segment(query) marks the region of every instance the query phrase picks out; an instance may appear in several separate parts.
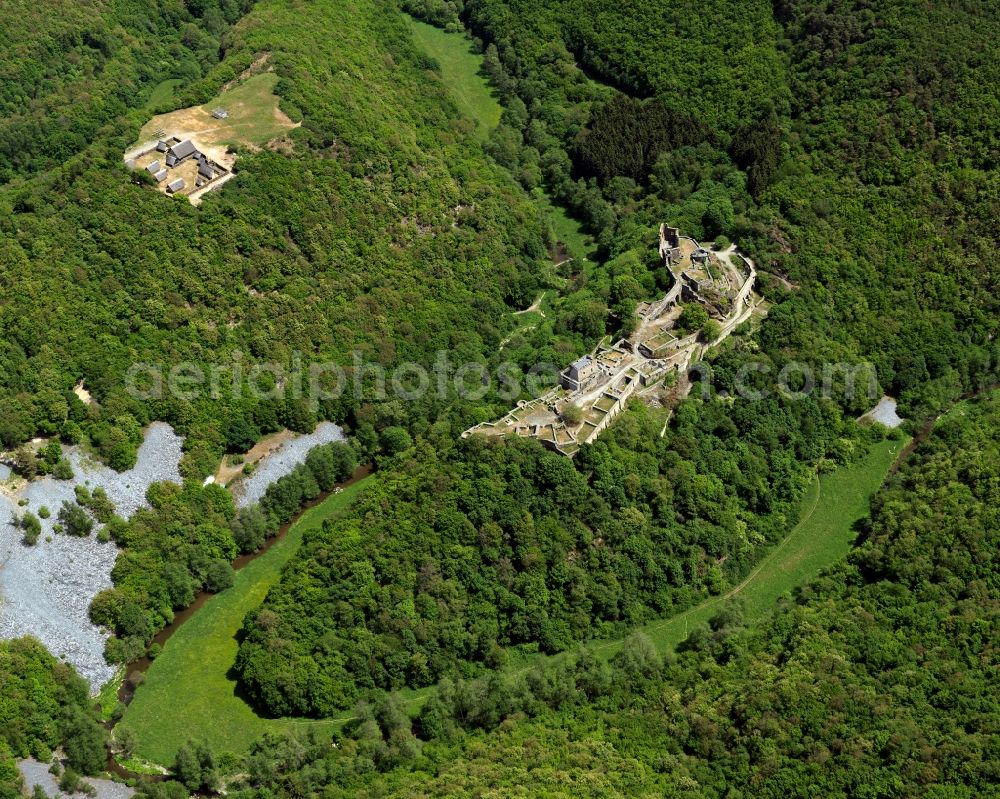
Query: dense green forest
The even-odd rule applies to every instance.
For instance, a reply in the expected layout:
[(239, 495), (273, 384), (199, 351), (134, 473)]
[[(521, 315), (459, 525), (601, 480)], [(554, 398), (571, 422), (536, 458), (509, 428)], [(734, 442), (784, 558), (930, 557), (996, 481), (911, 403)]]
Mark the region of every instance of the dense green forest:
[[(395, 0), (19, 3), (0, 51), (0, 445), (11, 449), (40, 434), (86, 444), (118, 470), (131, 466), (146, 423), (161, 418), (185, 435), (184, 486), (154, 486), (149, 509), (107, 528), (122, 549), (111, 588), (93, 602), (92, 619), (112, 630), (108, 659), (126, 663), (200, 590), (225, 590), (234, 555), (253, 551), (303, 503), (348, 474), (359, 457), (380, 471), (354, 509), (308, 539), (262, 607), (247, 617), (234, 676), (262, 713), (322, 716), (357, 707), (344, 732), (264, 740), (245, 764), (227, 763), (248, 797), (486, 793), (702, 796), (987, 796), (1000, 779), (995, 664), (998, 399), (963, 405), (942, 422), (879, 496), (851, 560), (789, 597), (768, 623), (747, 628), (733, 606), (667, 657), (637, 636), (608, 664), (580, 644), (680, 610), (737, 584), (795, 521), (795, 507), (814, 472), (852, 461), (883, 431), (854, 423), (870, 396), (746, 399), (733, 395), (740, 366), (757, 364), (762, 388), (789, 362), (874, 363), (878, 383), (917, 427), (957, 398), (1000, 379), (1000, 289), (997, 265), (1000, 21), (987, 0), (745, 3), (576, 0), (402, 0), (411, 14), (473, 35), (505, 115), (483, 146), (449, 99), (432, 55), (416, 48)], [(511, 397), (379, 399), (370, 380), (314, 407), (299, 397), (255, 398), (225, 386), (220, 397), (135, 399), (123, 387), (131, 363), (229, 365), (236, 355), (290, 366), (299, 357), (349, 364), (352, 352), (386, 367), (447, 353), (453, 363), (565, 364), (609, 333), (628, 332), (638, 302), (664, 290), (668, 278), (655, 257), (656, 227), (665, 220), (702, 240), (735, 241), (756, 259), (769, 314), (709, 357), (705, 390), (667, 414), (634, 407), (572, 462), (526, 442), (459, 441), (462, 429), (508, 410)], [(287, 147), (239, 150), (238, 177), (196, 207), (157, 194), (122, 167), (121, 156), (151, 112), (141, 107), (163, 79), (184, 81), (164, 108), (206, 102), (266, 52), (283, 110), (297, 123)], [(94, 771), (103, 739), (86, 710), (86, 690), (67, 668), (24, 641), (0, 645), (0, 786), (15, 783), (10, 758), (86, 741), (74, 769)], [(283, 427), (309, 431), (321, 417), (346, 424), (353, 444), (325, 449), (269, 492), (260, 508), (238, 513), (225, 490), (200, 484), (222, 458)], [(600, 247), (596, 260), (558, 248), (529, 194), (542, 189), (586, 224)], [(148, 788), (151, 797), (217, 789), (219, 768), (195, 741), (178, 754), (174, 782)], [(439, 683), (415, 719), (390, 690)], [(546, 290), (548, 305), (536, 324), (518, 327), (511, 314)], [(534, 652), (567, 653), (545, 668), (504, 670)], [(71, 390), (82, 379), (96, 401), (86, 406)], [(41, 458), (33, 467), (54, 473), (60, 459)]]
[[(311, 431), (318, 416), (352, 420), (377, 447), (379, 428), (436, 416), (431, 397), (422, 404), (387, 404), (354, 417), (358, 392), (347, 389), (340, 400), (312, 408), (303, 398), (256, 399), (222, 381), (223, 396), (138, 401), (124, 390), (126, 372), (134, 362), (171, 366), (183, 361), (231, 366), (236, 352), (248, 362), (279, 363), (290, 369), (294, 357), (352, 365), (351, 352), (387, 367), (408, 360), (429, 364), (440, 349), (460, 364), (496, 347), (507, 325), (509, 306), (530, 302), (546, 253), (537, 216), (520, 187), (484, 156), (465, 122), (456, 120), (441, 84), (425, 80), (426, 57), (415, 50), (403, 20), (370, 4), (324, 3), (306, 16), (280, 3), (263, 4), (228, 34), (227, 59), (186, 90), (189, 100), (205, 101), (263, 51), (271, 52), (284, 108), (303, 125), (293, 132), (294, 153), (243, 152), (237, 181), (195, 209), (132, 183), (119, 158), (147, 115), (136, 111), (119, 120), (122, 126), (35, 181), (0, 191), (0, 331), (0, 442), (8, 448), (39, 434), (89, 440), (116, 469), (133, 463), (138, 429), (155, 417), (169, 422), (186, 436), (185, 475), (211, 474), (224, 450), (235, 450), (245, 436), (228, 434), (239, 419), (257, 436), (283, 427)], [(88, 408), (69, 391), (82, 378), (97, 402)]]
[(0, 798), (11, 799), (19, 796), (20, 777), (13, 758), (34, 757), (47, 761), (57, 747), (65, 752), (70, 780), (66, 785), (72, 785), (73, 776), (93, 774), (103, 771), (106, 761), (105, 741), (106, 736), (90, 706), (89, 686), (71, 667), (58, 661), (35, 638), (23, 638), (10, 641), (0, 641), (0, 767)]
[[(359, 514), (306, 547), (256, 618), (251, 616), (237, 668), (251, 696), (271, 713), (329, 713), (369, 687), (398, 688), (505, 662), (505, 647), (530, 644), (549, 652), (565, 649), (578, 640), (682, 608), (702, 591), (720, 590), (740, 577), (787, 525), (785, 513), (811, 467), (849, 457), (855, 443), (840, 413), (862, 411), (870, 397), (837, 395), (831, 403), (810, 396), (793, 410), (738, 398), (720, 407), (682, 406), (658, 449), (653, 422), (639, 435), (618, 424), (627, 443), (606, 454), (603, 442), (564, 468), (567, 497), (533, 467), (524, 470), (537, 499), (505, 472), (522, 451), (511, 444), (488, 471), (489, 455), (458, 448), (427, 476), (416, 466), (393, 466), (407, 476), (387, 479), (392, 505), (374, 495)], [(936, 217), (911, 187), (882, 185), (842, 166), (854, 153), (840, 137), (822, 142), (827, 150), (841, 149), (839, 166), (805, 157), (800, 130), (812, 130), (804, 110), (771, 98), (752, 125), (671, 111), (676, 91), (641, 99), (620, 95), (601, 101), (603, 89), (566, 64), (578, 25), (558, 16), (569, 8), (557, 2), (533, 15), (509, 3), (472, 2), (464, 8), (472, 29), (488, 37), (484, 66), (508, 101), (507, 111), (486, 150), (515, 172), (530, 160), (565, 165), (546, 179), (560, 197), (584, 192), (608, 212), (600, 232), (608, 262), (569, 281), (556, 319), (508, 343), (513, 358), (552, 352), (574, 330), (601, 336), (609, 310), (623, 318), (657, 279), (648, 268), (651, 229), (658, 218), (681, 219), (700, 235), (733, 235), (775, 276), (787, 274), (800, 283), (792, 292), (775, 279), (764, 285), (775, 304), (753, 342), (738, 339), (712, 360), (714, 390), (733, 394), (736, 371), (750, 360), (775, 372), (790, 361), (873, 361), (881, 385), (902, 397), (903, 412), (920, 418), (967, 390), (996, 381), (1000, 357), (995, 337), (997, 303), (986, 226), (996, 205), (972, 203), (957, 220)], [(616, 149), (615, 132), (647, 137), (652, 174), (622, 172), (630, 151)], [(833, 61), (813, 71), (803, 51), (787, 80), (802, 92), (844, 71)], [(851, 94), (833, 94), (825, 100), (845, 121), (839, 133), (865, 139)], [(878, 40), (891, 17), (859, 37), (858, 57), (878, 58)], [(815, 49), (811, 25), (785, 28), (785, 46)], [(957, 261), (922, 237), (947, 234), (963, 242)], [(602, 180), (572, 180), (581, 162), (608, 169)], [(876, 82), (868, 92), (890, 112), (893, 92)], [(617, 44), (628, 39), (617, 27), (596, 28)], [(490, 487), (462, 487), (464, 471)], [(555, 30), (565, 30), (566, 50), (551, 45)], [(689, 107), (709, 100), (692, 84)], [(510, 518), (501, 496), (530, 519)], [(729, 52), (733, 72), (748, 68), (741, 57)], [(359, 536), (359, 530), (385, 525), (380, 536)], [(797, 207), (831, 202), (806, 217)], [(431, 464), (431, 455), (418, 447), (416, 463)], [(615, 83), (629, 86), (623, 61)], [(955, 290), (927, 292), (949, 280)], [(641, 4), (625, 15), (650, 14)], [(441, 453), (451, 444), (431, 437)]]
[(785, 600), (768, 621), (747, 629), (737, 604), (724, 608), (706, 627), (695, 629), (676, 654), (660, 655), (642, 635), (634, 635), (609, 663), (586, 649), (523, 674), (443, 682), (413, 720), (391, 696), (361, 705), (332, 750), (325, 735), (276, 736), (263, 742), (246, 761), (245, 797), (467, 795), (471, 794), (736, 797), (970, 797), (993, 796), (1000, 773), (1000, 711), (995, 698), (1000, 687), (995, 666), (1000, 609), (996, 595), (1000, 472), (1000, 396), (961, 404), (908, 459), (875, 501), (857, 550), (846, 561)]
[[(352, 28), (335, 24), (349, 9), (324, 4), (305, 32), (301, 21), (265, 5), (227, 35), (226, 60), (183, 89), (184, 101), (204, 101), (261, 51), (273, 50), (284, 109), (301, 121), (294, 155), (244, 153), (239, 181), (195, 212), (127, 183), (116, 158), (130, 136), (112, 131), (40, 179), (0, 193), (4, 215), (0, 440), (9, 447), (40, 433), (89, 440), (118, 469), (131, 465), (140, 425), (164, 417), (189, 437), (185, 473), (203, 474), (241, 437), (227, 435), (234, 416), (259, 435), (284, 426), (306, 430), (319, 415), (353, 422), (369, 446), (378, 446), (378, 430), (400, 424), (424, 427), (443, 412), (432, 402), (367, 406), (347, 395), (314, 411), (295, 401), (237, 399), (136, 402), (120, 389), (132, 361), (174, 364), (180, 356), (227, 366), (235, 350), (288, 365), (294, 352), (342, 360), (352, 348), (386, 365), (442, 349), (465, 361), (495, 349), (509, 328), (504, 309), (530, 302), (537, 287), (559, 285), (559, 312), (508, 342), (503, 353), (525, 369), (542, 359), (562, 365), (606, 330), (626, 326), (630, 307), (662, 283), (649, 268), (653, 230), (665, 218), (698, 236), (736, 238), (771, 273), (790, 276), (797, 290), (764, 275), (765, 289), (777, 305), (760, 341), (778, 359), (872, 360), (883, 384), (920, 413), (975, 382), (996, 360), (996, 298), (991, 227), (998, 201), (986, 172), (996, 149), (987, 79), (969, 87), (965, 75), (978, 68), (976, 36), (989, 46), (989, 23), (971, 26), (975, 13), (954, 11), (946, 22), (904, 8), (857, 23), (829, 13), (814, 21), (807, 3), (782, 6), (783, 33), (755, 4), (742, 9), (746, 19), (702, 8), (703, 27), (747, 43), (752, 52), (718, 46), (715, 33), (697, 36), (632, 4), (620, 24), (580, 29), (583, 20), (611, 11), (553, 3), (526, 14), (501, 3), (481, 2), (463, 11), (486, 46), (486, 67), (508, 108), (487, 149), (529, 189), (543, 183), (599, 231), (608, 259), (606, 268), (580, 270), (580, 258), (561, 267), (568, 281), (557, 281), (544, 270), (545, 243), (535, 215), (503, 171), (486, 163), (453, 115), (427, 56), (416, 51), (398, 20), (381, 12)], [(760, 109), (735, 120), (718, 114), (696, 81), (680, 90), (646, 91), (626, 78), (649, 28), (666, 44), (649, 50), (645, 70), (663, 72), (692, 40), (717, 50), (711, 61), (730, 77), (710, 85), (753, 86), (762, 74), (769, 89), (752, 90)], [(924, 74), (938, 29), (956, 41), (946, 54), (948, 70), (929, 70), (935, 105), (921, 84), (899, 88), (894, 74)], [(573, 66), (583, 51), (605, 53), (587, 68), (643, 96), (620, 95)], [(296, 48), (328, 25), (327, 54), (310, 56)], [(488, 417), (504, 406), (494, 401), (489, 408), (461, 408), (459, 424)], [(85, 408), (68, 390), (82, 377), (99, 404)], [(871, 62), (853, 90), (843, 59)], [(789, 71), (777, 70), (774, 52), (791, 51)], [(169, 243), (153, 244), (148, 231), (170, 229)], [(124, 128), (133, 132), (144, 116), (132, 111)], [(898, 180), (875, 174), (897, 163)], [(690, 9), (678, 8), (666, 18), (688, 20)], [(31, 316), (43, 322), (27, 328), (17, 320)]]
[(147, 98), (154, 85), (167, 78), (194, 82), (219, 62), (227, 29), (251, 7), (253, 0), (198, 0), (194, 2), (144, 0), (77, 2), (70, 0), (15, 1), (4, 5), (5, 19), (0, 36), (0, 185), (21, 174), (37, 173), (56, 166), (87, 148), (97, 134)]
[(435, 458), (430, 451), (414, 451), (396, 458), (383, 479), (369, 489), (350, 517), (310, 535), (259, 612), (249, 614), (236, 670), (252, 699), (273, 715), (327, 715), (351, 703), (368, 688), (397, 689), (504, 666), (519, 645), (549, 653), (566, 650), (582, 639), (623, 634), (627, 627), (682, 610), (707, 594), (717, 594), (739, 582), (767, 547), (782, 538), (793, 522), (799, 496), (812, 475), (810, 463), (850, 461), (878, 431), (845, 423), (834, 408), (787, 400), (729, 415), (721, 404), (690, 401), (679, 407), (669, 437), (659, 437), (660, 422), (642, 407), (634, 408), (611, 432), (572, 461), (526, 441), (469, 440)]
[[(495, 158), (521, 173), (524, 184), (542, 183), (588, 222), (612, 256), (638, 247), (648, 227), (668, 218), (698, 238), (725, 235), (756, 257), (767, 296), (779, 304), (761, 333), (762, 347), (805, 360), (872, 361), (883, 385), (901, 396), (905, 410), (924, 415), (996, 366), (997, 280), (994, 223), (1000, 204), (994, 179), (998, 152), (996, 16), (986, 2), (947, 3), (930, 8), (916, 0), (830, 6), (805, 0), (770, 3), (607, 3), (588, 0), (556, 0), (528, 4), (506, 0), (470, 0), (464, 4), (411, 0), (406, 8), (438, 23), (461, 17), (485, 47), (485, 66), (509, 108), (490, 145)], [(594, 82), (594, 77), (625, 90), (625, 96)]]

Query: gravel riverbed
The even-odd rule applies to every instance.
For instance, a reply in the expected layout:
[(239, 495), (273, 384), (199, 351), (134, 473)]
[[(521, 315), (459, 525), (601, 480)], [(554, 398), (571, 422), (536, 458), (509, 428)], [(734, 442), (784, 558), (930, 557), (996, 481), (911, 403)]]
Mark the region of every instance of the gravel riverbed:
[[(76, 479), (63, 482), (47, 476), (30, 482), (14, 492), (0, 493), (0, 640), (30, 634), (40, 639), (54, 655), (72, 664), (96, 691), (114, 675), (116, 669), (105, 662), (103, 654), (107, 635), (89, 621), (89, 605), (94, 595), (113, 584), (110, 575), (119, 551), (114, 543), (99, 543), (94, 535), (82, 539), (52, 532), (62, 501), (73, 501), (75, 484), (104, 488), (120, 516), (127, 518), (146, 504), (145, 494), (151, 483), (165, 481), (181, 482), (179, 470), (183, 439), (166, 423), (153, 423), (147, 430), (134, 469), (120, 474), (90, 459), (78, 447), (63, 447)], [(260, 462), (253, 474), (240, 479), (231, 486), (237, 506), (243, 507), (260, 500), (269, 485), (304, 461), (309, 450), (317, 445), (346, 439), (340, 426), (324, 421), (310, 434), (294, 437)], [(11, 523), (13, 515), (29, 510), (37, 515), (42, 505), (50, 508), (50, 519), (42, 519), (42, 534), (34, 547), (24, 546), (21, 532)], [(18, 500), (28, 500), (25, 506), (18, 506)], [(10, 472), (0, 474), (4, 480), (10, 477)]]
[(343, 430), (339, 426), (329, 422), (321, 422), (312, 433), (298, 436), (285, 442), (272, 454), (263, 459), (252, 474), (238, 479), (230, 485), (237, 507), (244, 507), (260, 500), (269, 485), (290, 472), (298, 465), (303, 462), (310, 449), (319, 445), (346, 440)]
[[(73, 664), (95, 691), (116, 673), (105, 661), (103, 654), (106, 635), (89, 621), (88, 610), (92, 596), (111, 585), (110, 574), (119, 550), (113, 543), (99, 543), (94, 535), (84, 538), (54, 534), (53, 529), (61, 502), (74, 499), (74, 485), (78, 483), (92, 488), (103, 487), (120, 515), (127, 518), (145, 504), (145, 492), (153, 482), (168, 481), (180, 482), (179, 466), (182, 441), (167, 424), (155, 423), (148, 428), (135, 468), (121, 474), (90, 460), (77, 447), (64, 447), (76, 479), (61, 481), (48, 476), (30, 482), (12, 497), (0, 494), (0, 638), (12, 638), (30, 634), (39, 638), (54, 655)], [(42, 520), (42, 535), (34, 547), (21, 544), (21, 532), (10, 523), (14, 514), (29, 510), (36, 514), (43, 505), (48, 507), (52, 516)], [(27, 500), (27, 506), (18, 507), (18, 499)]]
[[(58, 786), (58, 779), (49, 772), (50, 765), (33, 759), (18, 760), (18, 767), (22, 775), (29, 794), (37, 785), (50, 797), (58, 797), (63, 795)], [(137, 793), (132, 787), (109, 780), (93, 778), (85, 778), (84, 782), (88, 783), (96, 790), (95, 799), (129, 799)], [(72, 796), (85, 797), (85, 793)]]
[(891, 429), (898, 427), (905, 421), (897, 414), (897, 403), (894, 398), (887, 396), (883, 396), (877, 405), (865, 414), (862, 418), (866, 418), (882, 424)]

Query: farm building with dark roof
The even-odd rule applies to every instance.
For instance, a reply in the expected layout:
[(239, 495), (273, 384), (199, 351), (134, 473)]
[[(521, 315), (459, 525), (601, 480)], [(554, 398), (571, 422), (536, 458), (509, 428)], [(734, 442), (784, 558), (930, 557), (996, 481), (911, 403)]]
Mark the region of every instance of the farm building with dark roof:
[(168, 154), (173, 156), (178, 162), (182, 161), (198, 152), (193, 142), (189, 139), (178, 143), (169, 148)]

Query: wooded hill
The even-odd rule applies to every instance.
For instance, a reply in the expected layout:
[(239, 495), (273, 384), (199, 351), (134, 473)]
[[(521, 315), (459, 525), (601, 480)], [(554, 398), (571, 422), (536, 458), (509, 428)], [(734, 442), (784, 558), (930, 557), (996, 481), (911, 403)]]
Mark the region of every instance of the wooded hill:
[(860, 546), (850, 559), (803, 587), (762, 624), (745, 627), (738, 604), (725, 607), (704, 627), (695, 629), (677, 654), (662, 657), (643, 635), (632, 636), (610, 663), (585, 649), (556, 663), (512, 676), (494, 674), (477, 681), (446, 681), (424, 705), (414, 723), (393, 698), (361, 705), (332, 750), (323, 735), (275, 736), (261, 743), (247, 761), (242, 797), (459, 795), (476, 793), (688, 797), (974, 797), (994, 795), (1000, 772), (1000, 683), (995, 665), (1000, 619), (997, 551), (1000, 526), (1000, 399), (995, 395), (952, 411), (890, 481), (873, 506)]
[(659, 437), (661, 422), (641, 406), (633, 409), (573, 461), (528, 441), (470, 440), (452, 448), (443, 442), (437, 455), (424, 446), (399, 455), (346, 518), (308, 536), (259, 611), (249, 614), (235, 671), (260, 710), (275, 716), (332, 715), (375, 689), (394, 690), (500, 669), (525, 652), (560, 653), (589, 638), (623, 636), (629, 627), (680, 611), (741, 581), (760, 557), (796, 523), (800, 496), (813, 479), (812, 465), (821, 460), (827, 468), (856, 459), (880, 432), (862, 429), (811, 402), (762, 402), (750, 414), (727, 414), (719, 403), (685, 402), (668, 437)]
[[(226, 33), (224, 59), (187, 84), (177, 102), (204, 102), (268, 51), (283, 109), (298, 123), (289, 151), (240, 152), (240, 176), (195, 209), (134, 183), (120, 160), (148, 113), (126, 108), (88, 144), (30, 180), (31, 158), (0, 193), (0, 438), (9, 447), (39, 434), (88, 439), (109, 463), (129, 465), (141, 425), (160, 417), (188, 436), (184, 473), (196, 485), (226, 451), (282, 426), (308, 430), (320, 415), (347, 422), (361, 455), (385, 467), (354, 515), (315, 535), (247, 626), (238, 670), (260, 706), (321, 716), (367, 696), (342, 740), (266, 741), (245, 768), (250, 795), (455, 793), (499, 784), (565, 787), (576, 774), (596, 792), (725, 795), (983, 796), (998, 777), (992, 651), (996, 512), (996, 404), (940, 432), (879, 502), (862, 552), (760, 628), (741, 632), (738, 615), (726, 614), (666, 665), (637, 638), (610, 671), (587, 655), (520, 683), (462, 680), (503, 664), (507, 648), (567, 650), (592, 632), (613, 632), (731, 586), (792, 523), (791, 511), (811, 470), (852, 460), (867, 440), (849, 419), (867, 405), (861, 396), (757, 403), (732, 396), (737, 369), (748, 360), (777, 371), (789, 361), (874, 362), (881, 387), (900, 395), (902, 412), (919, 424), (963, 392), (997, 380), (1000, 369), (996, 257), (999, 19), (986, 0), (956, 3), (742, 4), (535, 2), (406, 3), (417, 13), (468, 23), (485, 48), (485, 67), (505, 103), (504, 120), (482, 150), (449, 102), (432, 58), (416, 49), (393, 2), (265, 0)], [(300, 401), (133, 401), (121, 388), (130, 363), (227, 362), (235, 351), (288, 365), (295, 351), (337, 360), (356, 348), (384, 365), (450, 350), (453, 360), (488, 360), (515, 326), (508, 311), (528, 305), (543, 286), (558, 296), (551, 315), (510, 337), (503, 352), (524, 368), (544, 357), (562, 365), (604, 334), (625, 328), (638, 300), (663, 286), (653, 255), (656, 225), (667, 219), (700, 239), (734, 238), (757, 259), (770, 309), (758, 332), (741, 331), (717, 356), (710, 399), (681, 405), (661, 439), (662, 420), (632, 412), (572, 464), (526, 444), (455, 444), (459, 431), (509, 405), (490, 394), (482, 402), (331, 401), (314, 414)], [(178, 542), (223, 562), (237, 543), (229, 506), (191, 484), (127, 529), (120, 602), (105, 619), (137, 650), (175, 605), (210, 576), (197, 556), (184, 575), (164, 568), (163, 549)], [(525, 191), (544, 185), (597, 235), (602, 265), (574, 258), (549, 275), (545, 235)], [(447, 676), (415, 727), (383, 688), (426, 684)], [(87, 408), (69, 390), (83, 377), (98, 403)], [(197, 541), (201, 514), (223, 541)], [(161, 519), (184, 529), (160, 535)]]
[[(438, 350), (450, 351), (455, 362), (479, 359), (500, 341), (510, 306), (530, 303), (545, 252), (537, 219), (521, 188), (486, 157), (455, 114), (440, 85), (424, 79), (424, 57), (415, 50), (402, 19), (367, 4), (329, 3), (302, 15), (280, 3), (265, 3), (229, 34), (227, 59), (200, 82), (189, 85), (185, 101), (205, 101), (263, 52), (270, 52), (284, 108), (303, 125), (292, 133), (294, 153), (243, 152), (237, 180), (197, 208), (167, 199), (132, 180), (120, 158), (147, 114), (135, 110), (119, 120), (120, 132), (108, 132), (56, 170), (0, 192), (0, 331), (0, 442), (8, 448), (42, 433), (76, 440), (88, 434), (102, 456), (124, 469), (134, 460), (135, 428), (156, 417), (169, 422), (187, 436), (184, 474), (201, 477), (213, 471), (222, 453), (243, 443), (227, 433), (235, 419), (259, 435), (282, 427), (310, 430), (317, 419), (303, 401), (235, 399), (226, 384), (222, 399), (135, 401), (123, 388), (131, 364), (231, 364), (234, 351), (254, 361), (291, 365), (294, 351), (306, 360), (351, 362), (352, 350), (374, 363), (432, 362)], [(350, 387), (341, 402), (322, 405), (319, 415), (344, 420), (357, 403)], [(386, 407), (383, 426), (430, 415), (427, 404), (412, 414), (402, 406)], [(86, 408), (69, 390), (83, 378), (97, 403)]]
[[(532, 466), (523, 466), (538, 496), (499, 464), (523, 457), (516, 446), (499, 455), (458, 449), (424, 476), (414, 462), (395, 462), (407, 482), (387, 477), (388, 492), (304, 550), (248, 628), (237, 669), (252, 697), (272, 713), (328, 714), (364, 689), (412, 686), (504, 661), (504, 647), (530, 643), (550, 652), (567, 648), (585, 636), (685, 607), (692, 593), (732, 586), (788, 524), (786, 513), (811, 468), (851, 458), (859, 441), (840, 415), (860, 413), (870, 401), (859, 383), (853, 396), (811, 397), (787, 407), (740, 398), (706, 409), (693, 402), (680, 408), (659, 446), (654, 423), (641, 435), (620, 422), (627, 443), (606, 456), (601, 444), (581, 454), (557, 484), (574, 487), (570, 502)], [(806, 107), (776, 104), (744, 131), (715, 118), (698, 142), (660, 141), (651, 176), (642, 185), (620, 174), (606, 182), (573, 180), (570, 169), (599, 126), (610, 136), (626, 115), (638, 124), (653, 102), (627, 98), (572, 101), (588, 82), (550, 38), (559, 29), (571, 45), (575, 24), (562, 19), (563, 3), (544, 4), (536, 15), (503, 2), (472, 2), (464, 12), (476, 31), (490, 34), (485, 65), (509, 101), (503, 122), (486, 148), (510, 168), (547, 163), (556, 193), (590, 198), (608, 214), (598, 231), (610, 260), (571, 279), (563, 315), (509, 342), (513, 353), (552, 345), (552, 335), (585, 324), (592, 306), (599, 336), (610, 305), (626, 316), (649, 259), (649, 232), (656, 220), (680, 218), (698, 233), (736, 235), (772, 276), (764, 289), (774, 304), (753, 341), (739, 336), (712, 358), (714, 391), (736, 395), (736, 374), (749, 361), (774, 376), (788, 362), (874, 362), (880, 386), (900, 396), (903, 413), (920, 420), (966, 391), (996, 381), (998, 373), (996, 270), (991, 269), (990, 197), (985, 171), (958, 162), (989, 149), (992, 120), (984, 123), (982, 145), (934, 164), (930, 152), (949, 139), (946, 130), (916, 141), (894, 163), (912, 176), (903, 184), (878, 180), (863, 171), (872, 137), (863, 127), (853, 93), (823, 93), (824, 83), (856, 79), (830, 54), (821, 70), (810, 66), (816, 25), (795, 26), (791, 7), (782, 19), (785, 46), (798, 48), (785, 80), (829, 106), (829, 114), (819, 117)], [(884, 66), (880, 41), (898, 30), (898, 17), (872, 18), (851, 47), (868, 65), (869, 114), (900, 114), (891, 69), (930, 60), (931, 16), (916, 31), (923, 50), (898, 46)], [(941, 198), (915, 189), (933, 174), (938, 185), (961, 185), (981, 199), (939, 215)], [(515, 495), (531, 518), (517, 520), (491, 497)], [(836, 156), (827, 160), (809, 155), (803, 144), (808, 133)], [(972, 115), (955, 88), (941, 90), (960, 116)], [(598, 536), (607, 549), (593, 562), (581, 556)], [(786, 273), (802, 284), (789, 291), (776, 278)], [(822, 129), (831, 117), (843, 119), (836, 135)], [(829, 37), (848, 22), (825, 19)], [(620, 12), (627, 18), (650, 11), (641, 5)], [(450, 441), (433, 436), (438, 451), (449, 452)], [(688, 494), (682, 474), (691, 475), (697, 488)], [(429, 464), (431, 454), (417, 446), (417, 460)], [(692, 84), (692, 105), (707, 101)], [(380, 534), (358, 537), (359, 524)], [(726, 51), (735, 71), (740, 57)], [(885, 130), (883, 144), (899, 134)]]
[[(644, 249), (648, 229), (667, 218), (697, 238), (727, 237), (750, 252), (765, 273), (791, 279), (797, 290), (764, 273), (761, 282), (769, 298), (779, 303), (762, 331), (762, 346), (807, 360), (869, 360), (877, 366), (882, 385), (903, 396), (904, 410), (925, 413), (995, 363), (998, 310), (994, 224), (999, 202), (992, 177), (998, 160), (996, 15), (985, 1), (928, 8), (916, 1), (830, 6), (802, 0), (771, 4), (611, 3), (569, 0), (525, 4), (506, 0), (469, 0), (460, 14), (486, 47), (486, 67), (509, 108), (491, 143), (491, 152), (530, 183), (542, 182), (585, 219), (612, 255)], [(413, 1), (406, 6), (435, 20), (458, 12), (457, 4)], [(631, 92), (622, 96), (593, 82), (594, 77)]]

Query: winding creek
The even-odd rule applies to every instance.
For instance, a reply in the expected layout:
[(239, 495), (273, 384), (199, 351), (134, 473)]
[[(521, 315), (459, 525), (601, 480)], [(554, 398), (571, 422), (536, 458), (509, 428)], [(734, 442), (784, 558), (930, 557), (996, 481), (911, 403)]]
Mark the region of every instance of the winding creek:
[[(263, 547), (256, 552), (240, 556), (233, 563), (234, 570), (240, 571), (250, 563), (264, 555), (277, 544), (285, 539), (289, 531), (306, 512), (317, 506), (334, 494), (362, 480), (372, 472), (372, 465), (363, 465), (358, 467), (350, 479), (301, 506), (292, 519), (281, 525), (276, 535), (267, 539)], [(201, 591), (191, 605), (175, 614), (173, 621), (159, 632), (151, 642), (162, 647), (178, 630), (187, 621), (199, 611), (214, 594), (207, 591)], [(118, 691), (118, 699), (126, 705), (130, 703), (134, 694), (134, 684), (132, 680), (138, 674), (144, 674), (153, 662), (147, 655), (128, 664), (124, 670), (129, 679), (124, 680)]]

